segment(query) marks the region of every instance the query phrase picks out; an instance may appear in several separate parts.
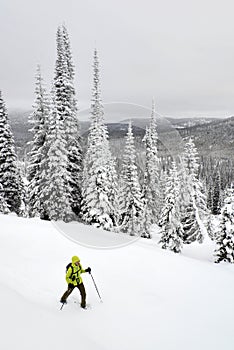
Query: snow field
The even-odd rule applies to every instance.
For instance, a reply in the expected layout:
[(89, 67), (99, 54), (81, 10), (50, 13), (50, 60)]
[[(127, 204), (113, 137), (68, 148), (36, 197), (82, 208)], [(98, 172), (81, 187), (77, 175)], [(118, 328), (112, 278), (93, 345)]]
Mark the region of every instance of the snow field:
[[(0, 338), (0, 348), (6, 350), (20, 349), (27, 350), (67, 349), (76, 346), (83, 350), (139, 350), (170, 350), (179, 349), (186, 350), (233, 349), (234, 339), (233, 325), (234, 293), (234, 266), (229, 264), (214, 264), (212, 256), (214, 245), (207, 239), (203, 245), (196, 244), (185, 247), (181, 255), (162, 250), (157, 244), (158, 236), (154, 235), (153, 240), (140, 240), (124, 248), (108, 250), (89, 249), (78, 245), (61, 235), (51, 223), (35, 219), (25, 219), (10, 215), (0, 215), (1, 228), (0, 237), (0, 282), (1, 296), (0, 303), (2, 331)], [(91, 304), (91, 309), (83, 310), (79, 307), (79, 295), (78, 290), (74, 291), (61, 312), (59, 300), (66, 288), (65, 275), (65, 267), (72, 255), (79, 255), (84, 268), (91, 266), (93, 275), (103, 300), (101, 304), (91, 278), (87, 273), (82, 275), (87, 294), (87, 302)], [(89, 234), (89, 227), (79, 224), (80, 229)], [(102, 235), (102, 230), (97, 230), (97, 234)]]

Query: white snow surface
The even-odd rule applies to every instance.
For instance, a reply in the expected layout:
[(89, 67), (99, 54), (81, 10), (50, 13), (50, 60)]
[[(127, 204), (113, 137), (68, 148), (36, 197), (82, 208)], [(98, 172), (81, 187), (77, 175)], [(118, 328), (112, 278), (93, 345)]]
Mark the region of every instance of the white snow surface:
[[(0, 315), (1, 321), (0, 350), (66, 350), (70, 349), (91, 350), (176, 350), (234, 350), (234, 266), (226, 263), (213, 264), (213, 256), (214, 244), (207, 238), (203, 244), (195, 244), (185, 247), (180, 255), (162, 249), (157, 245), (158, 234), (151, 240), (141, 239), (130, 245), (118, 249), (102, 250), (88, 248), (77, 244), (69, 240), (56, 230), (52, 223), (33, 219), (18, 218), (12, 215), (0, 215)], [(80, 298), (77, 288), (72, 294), (61, 312), (59, 300), (66, 288), (65, 268), (73, 255), (79, 255), (84, 268), (91, 266), (93, 275), (103, 300), (101, 304), (89, 273), (82, 275), (87, 293), (87, 302), (92, 306), (85, 311), (79, 307)], [(88, 234), (91, 227), (79, 224), (79, 228)], [(102, 230), (96, 229), (98, 234), (102, 235)]]

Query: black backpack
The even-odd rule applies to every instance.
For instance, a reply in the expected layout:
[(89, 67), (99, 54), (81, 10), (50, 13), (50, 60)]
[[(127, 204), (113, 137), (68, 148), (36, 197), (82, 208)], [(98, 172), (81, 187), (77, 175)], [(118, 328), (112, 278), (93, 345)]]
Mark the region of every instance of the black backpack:
[(71, 261), (66, 267), (66, 274), (68, 270), (71, 266), (72, 270), (71, 277), (73, 274), (73, 267)]
[(72, 271), (69, 277), (72, 281), (76, 281), (74, 280), (78, 279), (78, 271), (77, 273), (76, 271), (74, 275), (74, 270), (71, 261), (66, 267), (66, 274), (68, 270), (71, 266)]

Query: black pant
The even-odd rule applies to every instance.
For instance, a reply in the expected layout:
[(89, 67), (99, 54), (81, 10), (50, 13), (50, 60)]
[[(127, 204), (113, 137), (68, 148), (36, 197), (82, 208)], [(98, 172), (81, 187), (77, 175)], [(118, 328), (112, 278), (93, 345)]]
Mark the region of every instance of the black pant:
[(63, 295), (61, 298), (61, 302), (66, 302), (66, 300), (68, 297), (76, 287), (79, 289), (81, 297), (81, 307), (84, 308), (86, 307), (86, 293), (85, 288), (83, 283), (82, 283), (75, 286), (69, 286), (67, 290)]

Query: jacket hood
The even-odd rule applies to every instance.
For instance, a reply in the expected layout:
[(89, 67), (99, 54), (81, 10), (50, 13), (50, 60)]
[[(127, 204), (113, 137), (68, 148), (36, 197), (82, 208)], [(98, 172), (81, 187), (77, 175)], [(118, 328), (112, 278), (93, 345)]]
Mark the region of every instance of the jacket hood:
[(80, 261), (79, 257), (77, 256), (73, 256), (72, 259), (72, 264), (76, 264), (75, 263)]

